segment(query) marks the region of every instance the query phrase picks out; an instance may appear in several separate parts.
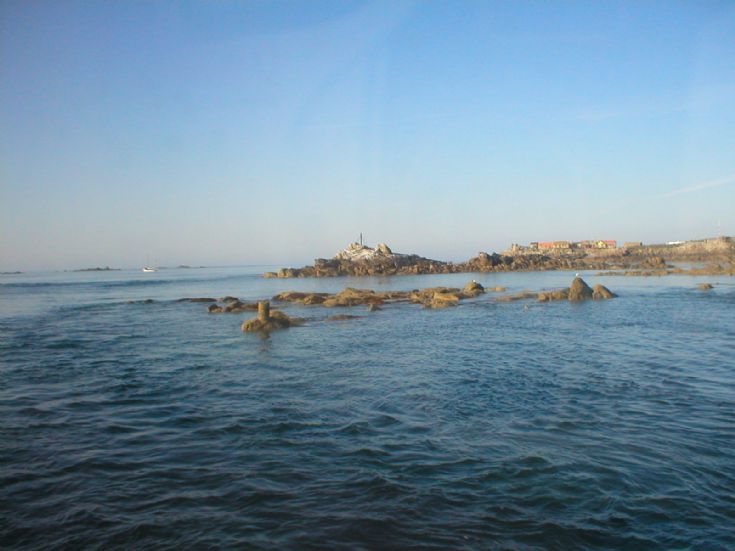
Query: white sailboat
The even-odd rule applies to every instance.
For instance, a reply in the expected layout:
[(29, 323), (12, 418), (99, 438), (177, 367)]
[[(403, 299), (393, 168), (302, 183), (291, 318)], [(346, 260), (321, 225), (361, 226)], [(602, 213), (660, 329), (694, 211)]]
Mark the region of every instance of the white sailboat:
[[(152, 272), (156, 272), (159, 270), (153, 265), (151, 265), (150, 261), (150, 257), (148, 257), (146, 265), (142, 268), (142, 272), (148, 273)], [(155, 260), (154, 258), (154, 262), (155, 264)]]

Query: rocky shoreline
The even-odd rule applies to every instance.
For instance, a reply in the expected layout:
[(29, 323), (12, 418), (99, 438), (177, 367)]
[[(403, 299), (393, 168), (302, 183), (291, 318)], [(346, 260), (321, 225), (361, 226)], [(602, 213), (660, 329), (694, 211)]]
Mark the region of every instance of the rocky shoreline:
[[(482, 252), (464, 262), (456, 263), (431, 259), (412, 254), (394, 254), (386, 244), (380, 244), (373, 248), (354, 243), (330, 259), (316, 259), (313, 265), (300, 268), (283, 268), (275, 272), (265, 272), (262, 277), (269, 278), (411, 275), (489, 272), (569, 270), (598, 270), (607, 275), (668, 275), (675, 274), (698, 275), (735, 275), (735, 241), (728, 237), (697, 241), (678, 245), (655, 245), (599, 251), (582, 251), (506, 252), (502, 254)], [(708, 262), (707, 266), (687, 269), (674, 266), (670, 262)]]

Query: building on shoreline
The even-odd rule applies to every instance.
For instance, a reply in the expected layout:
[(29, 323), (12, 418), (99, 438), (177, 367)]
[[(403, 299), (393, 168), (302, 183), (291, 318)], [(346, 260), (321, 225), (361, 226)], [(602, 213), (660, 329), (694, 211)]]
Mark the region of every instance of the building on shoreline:
[(530, 242), (528, 246), (513, 243), (509, 249), (511, 253), (516, 253), (536, 251), (557, 251), (561, 252), (579, 250), (612, 250), (617, 249), (617, 240), (585, 240), (577, 242), (561, 240), (562, 241)]

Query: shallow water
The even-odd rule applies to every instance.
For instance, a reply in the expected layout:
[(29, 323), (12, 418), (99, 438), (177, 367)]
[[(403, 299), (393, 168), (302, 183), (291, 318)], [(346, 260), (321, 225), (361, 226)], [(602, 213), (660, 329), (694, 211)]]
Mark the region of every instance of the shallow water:
[[(287, 289), (333, 291), (349, 286), (391, 290), (462, 284), (473, 278), (486, 286), (505, 285), (509, 291), (567, 286), (574, 275), (567, 272), (279, 280), (257, 278), (264, 267), (137, 272), (26, 274), (0, 278), (0, 548), (280, 548), (469, 549), (486, 548), (731, 549), (735, 547), (735, 291), (734, 278), (659, 277), (647, 278), (582, 276), (590, 283), (603, 283), (621, 295), (617, 300), (581, 303), (494, 303), (490, 294), (440, 312), (402, 303), (371, 314), (361, 306), (350, 311), (364, 317), (344, 322), (324, 322), (334, 311), (318, 307), (287, 307), (287, 313), (308, 318), (308, 324), (261, 339), (238, 330), (245, 315), (208, 315), (205, 304), (179, 303), (175, 299), (195, 296), (265, 298)], [(700, 280), (717, 283), (711, 292), (695, 289)], [(127, 302), (152, 298), (153, 304)]]

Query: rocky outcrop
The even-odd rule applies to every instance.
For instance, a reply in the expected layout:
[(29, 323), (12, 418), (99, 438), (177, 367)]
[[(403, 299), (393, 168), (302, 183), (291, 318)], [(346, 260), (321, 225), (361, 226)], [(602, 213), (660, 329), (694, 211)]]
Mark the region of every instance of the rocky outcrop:
[(558, 300), (580, 301), (592, 299), (597, 300), (614, 298), (617, 296), (604, 286), (598, 284), (591, 288), (587, 284), (583, 279), (576, 276), (569, 288), (550, 291), (545, 291), (538, 293), (537, 300), (540, 302), (546, 302)]
[(591, 299), (609, 299), (617, 296), (604, 286), (598, 284), (591, 288), (579, 277), (576, 276), (569, 288), (567, 288), (537, 292), (527, 290), (508, 295), (503, 295), (495, 298), (495, 302), (508, 302), (536, 298), (538, 302), (547, 302), (563, 300), (572, 301), (579, 301)]
[(611, 292), (608, 288), (600, 284), (597, 284), (592, 287), (593, 293), (592, 298), (596, 300), (616, 298), (617, 296), (616, 294)]
[(437, 287), (411, 291), (408, 298), (411, 303), (420, 304), (427, 308), (444, 308), (457, 305), (460, 299), (461, 292), (458, 288)]
[(706, 291), (713, 289), (713, 285), (709, 283), (699, 283), (697, 286), (699, 290)]
[(462, 291), (463, 295), (467, 297), (475, 297), (485, 293), (485, 288), (480, 284), (473, 280), (465, 285)]
[(240, 313), (248, 311), (253, 311), (257, 310), (257, 303), (244, 303), (238, 300), (227, 303), (223, 310), (224, 313)]
[(374, 291), (370, 290), (361, 290), (348, 287), (336, 294), (331, 296), (321, 304), (326, 307), (345, 307), (361, 305), (367, 305), (374, 304), (379, 305), (383, 304), (384, 300), (382, 296)]
[(311, 293), (288, 291), (289, 292), (284, 292), (274, 296), (271, 300), (285, 302), (290, 302), (307, 305), (317, 304), (321, 304), (331, 296), (327, 293)]
[(573, 301), (577, 301), (589, 299), (593, 298), (593, 290), (579, 277), (575, 277), (568, 291), (568, 300)]
[(578, 249), (565, 251), (547, 250), (510, 250), (503, 254), (482, 252), (464, 262), (455, 263), (429, 259), (413, 254), (396, 254), (385, 243), (372, 248), (354, 243), (330, 259), (316, 259), (314, 265), (301, 268), (283, 268), (276, 272), (265, 272), (262, 277), (271, 278), (400, 275), (522, 271), (568, 270), (634, 271), (629, 275), (664, 275), (684, 272), (666, 263), (671, 260), (702, 261), (716, 261), (720, 268), (709, 267), (705, 273), (722, 273), (731, 275), (735, 273), (735, 239), (726, 237), (696, 241), (692, 241), (679, 245), (660, 245), (615, 249)]
[(461, 290), (457, 288), (437, 287), (408, 291), (376, 291), (368, 289), (359, 289), (348, 287), (335, 294), (319, 293), (310, 293), (287, 291), (274, 296), (272, 300), (279, 302), (288, 302), (305, 305), (319, 305), (330, 308), (340, 307), (367, 306), (371, 312), (378, 309), (386, 303), (407, 302), (424, 305), (429, 308), (442, 308), (455, 305), (461, 300), (476, 297), (484, 292), (484, 287), (475, 281), (469, 283)]
[(560, 289), (558, 290), (538, 292), (537, 299), (540, 302), (546, 302), (558, 300), (569, 300), (569, 289)]
[(296, 325), (300, 325), (302, 321), (297, 318), (292, 318), (279, 311), (271, 311), (269, 301), (262, 301), (257, 303), (258, 317), (242, 322), (241, 329), (244, 332), (248, 332), (269, 333), (275, 330), (284, 329)]
[(258, 309), (257, 303), (245, 303), (233, 297), (225, 297), (223, 305), (215, 304), (211, 304), (208, 308), (208, 313), (240, 313), (248, 311), (254, 311)]
[(283, 268), (275, 272), (266, 272), (263, 277), (268, 278), (321, 277), (353, 276), (423, 274), (430, 273), (452, 273), (451, 264), (444, 262), (428, 259), (417, 255), (394, 253), (389, 246), (383, 243), (373, 248), (353, 243), (330, 259), (319, 258), (315, 260), (314, 265), (300, 268)]

